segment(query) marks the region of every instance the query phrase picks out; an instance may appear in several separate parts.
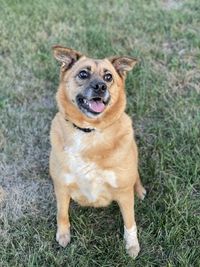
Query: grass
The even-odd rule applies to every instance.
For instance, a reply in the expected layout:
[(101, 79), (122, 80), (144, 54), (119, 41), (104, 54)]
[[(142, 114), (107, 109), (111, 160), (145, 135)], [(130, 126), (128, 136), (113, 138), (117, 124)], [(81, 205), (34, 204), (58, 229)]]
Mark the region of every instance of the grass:
[[(200, 228), (199, 190), (200, 166), (200, 109), (200, 7), (198, 1), (192, 0), (175, 1), (171, 0), (83, 1), (48, 0), (22, 1), (0, 0), (0, 27), (1, 31), (0, 50), (0, 75), (1, 79), (0, 96), (0, 185), (0, 266), (46, 266), (102, 266), (153, 266), (180, 267), (200, 266), (199, 236)], [(71, 204), (72, 242), (66, 249), (60, 248), (55, 241), (56, 224), (55, 220), (56, 212), (54, 195), (48, 172), (49, 140), (48, 134), (51, 121), (57, 109), (54, 97), (58, 83), (58, 66), (51, 54), (51, 47), (55, 44), (62, 44), (79, 50), (93, 57), (102, 57), (125, 54), (139, 58), (140, 62), (133, 72), (129, 74), (127, 81), (128, 104), (127, 111), (133, 118), (135, 131), (140, 153), (140, 170), (143, 182), (148, 190), (148, 196), (144, 202), (136, 201), (136, 216), (142, 253), (134, 261), (126, 255), (123, 242), (123, 223), (117, 205), (113, 204), (105, 209), (82, 208), (74, 203)]]

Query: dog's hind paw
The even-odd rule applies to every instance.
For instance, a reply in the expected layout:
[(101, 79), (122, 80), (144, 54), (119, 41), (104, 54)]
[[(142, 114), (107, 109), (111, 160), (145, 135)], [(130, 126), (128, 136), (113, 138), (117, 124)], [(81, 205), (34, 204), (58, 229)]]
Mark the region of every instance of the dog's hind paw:
[(137, 194), (139, 199), (144, 200), (145, 197), (147, 193), (145, 188), (143, 187), (141, 191)]
[(145, 200), (144, 199), (147, 193), (145, 188), (140, 184), (140, 185), (135, 187), (135, 190), (139, 199), (141, 200)]

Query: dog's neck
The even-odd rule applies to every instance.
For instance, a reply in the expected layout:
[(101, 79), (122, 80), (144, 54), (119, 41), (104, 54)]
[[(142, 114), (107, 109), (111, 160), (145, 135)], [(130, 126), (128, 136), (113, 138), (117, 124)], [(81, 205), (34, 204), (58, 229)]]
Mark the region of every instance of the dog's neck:
[[(73, 123), (72, 124), (74, 127), (75, 128), (86, 133), (90, 133), (91, 132), (96, 130), (93, 128), (82, 128)], [(70, 121), (68, 119), (64, 119), (68, 122)]]

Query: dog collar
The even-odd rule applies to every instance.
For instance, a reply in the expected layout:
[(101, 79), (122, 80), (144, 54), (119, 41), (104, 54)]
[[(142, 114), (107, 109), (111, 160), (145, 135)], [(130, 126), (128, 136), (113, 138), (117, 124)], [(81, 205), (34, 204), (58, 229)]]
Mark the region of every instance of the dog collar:
[(73, 126), (78, 129), (86, 133), (88, 133), (93, 131), (96, 129), (91, 128), (93, 129), (89, 128), (81, 128), (76, 125), (73, 123)]
[[(82, 131), (86, 133), (90, 133), (91, 132), (96, 130), (93, 128), (82, 128), (73, 123), (72, 123), (74, 127), (75, 128)], [(66, 119), (64, 119), (67, 121), (70, 121)]]

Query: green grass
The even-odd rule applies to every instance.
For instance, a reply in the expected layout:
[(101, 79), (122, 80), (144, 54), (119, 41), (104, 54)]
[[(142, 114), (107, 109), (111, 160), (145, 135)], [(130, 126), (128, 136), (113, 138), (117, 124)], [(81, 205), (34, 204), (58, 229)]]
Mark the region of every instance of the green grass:
[[(0, 267), (27, 266), (82, 266), (87, 267), (99, 266), (103, 267), (118, 266), (155, 266), (180, 267), (200, 266), (199, 236), (200, 228), (200, 202), (199, 198), (200, 180), (200, 49), (200, 1), (190, 0), (181, 1), (165, 0), (90, 1), (40, 0), (0, 0), (0, 75), (1, 79), (0, 94), (0, 199), (1, 203), (0, 222)], [(48, 172), (48, 160), (50, 147), (48, 135), (51, 121), (57, 110), (54, 96), (57, 90), (59, 68), (51, 54), (51, 47), (55, 44), (61, 44), (76, 49), (93, 57), (102, 57), (125, 54), (139, 58), (139, 63), (133, 72), (129, 74), (127, 81), (128, 104), (127, 111), (133, 119), (136, 137), (140, 153), (140, 171), (143, 182), (148, 191), (148, 196), (144, 202), (136, 201), (136, 218), (138, 226), (141, 251), (137, 259), (133, 260), (126, 255), (123, 242), (123, 222), (116, 203), (105, 209), (82, 208), (72, 203), (70, 212), (72, 225), (72, 242), (66, 249), (59, 247), (55, 240), (56, 224), (55, 220), (56, 212), (54, 195)]]

